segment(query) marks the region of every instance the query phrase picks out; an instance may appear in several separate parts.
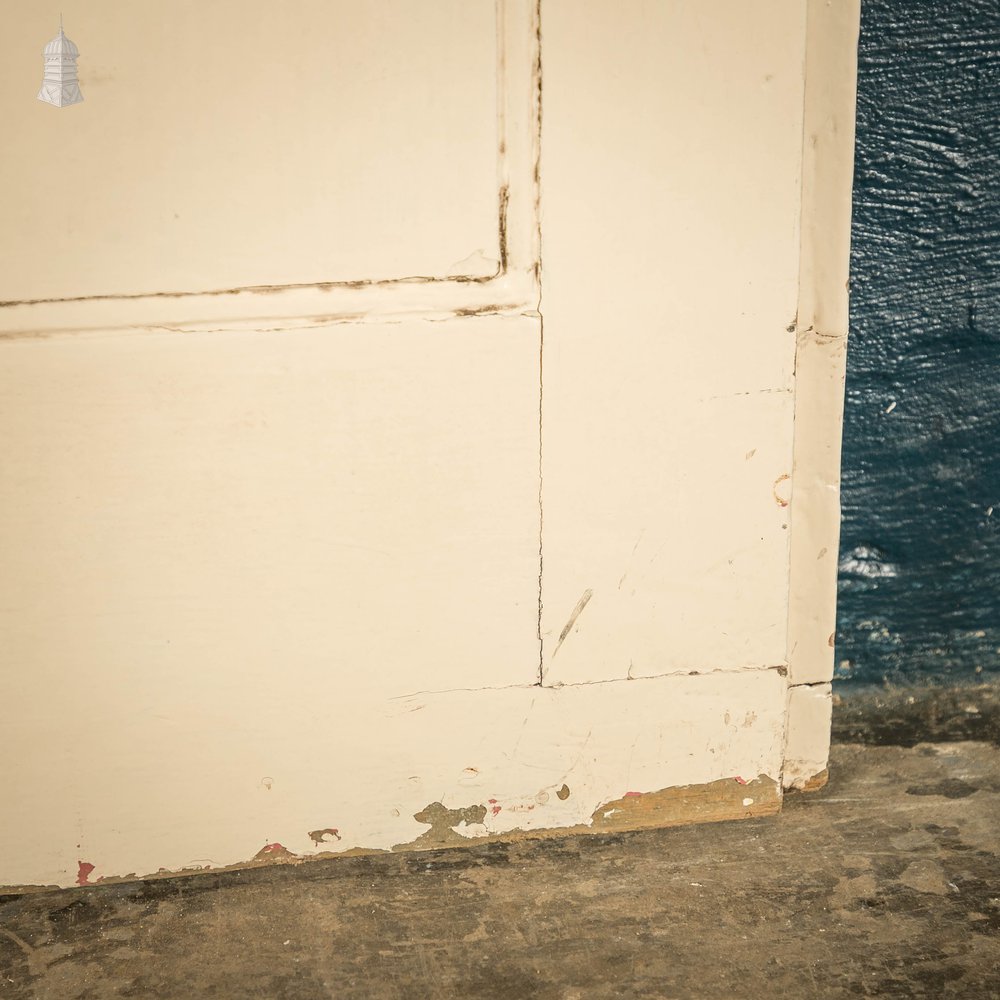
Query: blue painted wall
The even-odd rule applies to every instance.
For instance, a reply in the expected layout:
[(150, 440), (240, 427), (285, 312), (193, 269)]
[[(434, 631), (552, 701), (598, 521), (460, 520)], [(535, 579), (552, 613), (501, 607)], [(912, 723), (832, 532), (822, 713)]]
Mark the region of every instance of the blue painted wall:
[(1000, 678), (1000, 0), (863, 0), (853, 230), (851, 319), (843, 464), (843, 516), (836, 676), (845, 683)]

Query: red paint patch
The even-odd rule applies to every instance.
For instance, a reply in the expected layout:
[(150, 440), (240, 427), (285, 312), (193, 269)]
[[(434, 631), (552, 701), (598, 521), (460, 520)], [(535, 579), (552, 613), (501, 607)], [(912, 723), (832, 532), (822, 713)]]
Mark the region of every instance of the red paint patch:
[(487, 800), (491, 807), (491, 812), (494, 817), (498, 815), (502, 808), (498, 803), (498, 800), (491, 798)]
[(77, 885), (82, 886), (90, 885), (89, 878), (90, 874), (95, 870), (95, 865), (84, 861), (78, 861), (78, 875), (76, 881)]
[(253, 861), (268, 863), (272, 861), (277, 862), (284, 860), (294, 860), (297, 856), (288, 851), (282, 844), (275, 842), (263, 846), (254, 856)]
[(748, 784), (746, 780), (739, 776), (736, 776), (735, 779), (737, 783), (744, 786)]
[(624, 798), (636, 798), (641, 797), (643, 793), (635, 791), (627, 791), (624, 796)]

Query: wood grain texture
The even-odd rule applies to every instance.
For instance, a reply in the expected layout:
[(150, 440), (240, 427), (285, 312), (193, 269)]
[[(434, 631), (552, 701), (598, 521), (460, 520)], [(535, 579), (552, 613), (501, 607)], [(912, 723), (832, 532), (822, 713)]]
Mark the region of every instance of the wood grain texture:
[(995, 460), (1000, 431), (1000, 264), (996, 255), (1000, 239), (1000, 62), (1000, 8), (990, 0), (945, 0), (941, 3), (865, 0), (861, 33), (853, 238), (851, 327), (843, 465), (844, 518), (837, 645), (837, 680), (861, 683), (951, 681), (1000, 672), (1000, 464)]

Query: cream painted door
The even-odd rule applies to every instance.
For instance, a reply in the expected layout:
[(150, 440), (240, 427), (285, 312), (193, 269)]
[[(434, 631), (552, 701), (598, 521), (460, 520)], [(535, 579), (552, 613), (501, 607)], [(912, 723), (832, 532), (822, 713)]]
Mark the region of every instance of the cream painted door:
[[(0, 191), (0, 637), (0, 734), (19, 759), (0, 776), (0, 885), (44, 885), (280, 860), (333, 850), (419, 848), (552, 828), (586, 830), (763, 814), (779, 808), (782, 784), (803, 783), (825, 767), (826, 666), (817, 637), (832, 611), (832, 586), (797, 549), (835, 545), (836, 515), (828, 507), (842, 346), (837, 316), (809, 303), (838, 284), (842, 253), (823, 260), (811, 227), (828, 201), (827, 233), (843, 230), (855, 4), (611, 3), (604, 0), (298, 0), (278, 6), (220, 0), (123, 5), (107, 0), (63, 0), (65, 33), (78, 47), (82, 103), (60, 109), (36, 100), (43, 46), (58, 30), (58, 11), (15, 0), (0, 45), (0, 106), (9, 142)], [(805, 667), (786, 637), (798, 627), (813, 654)]]
[(435, 761), (449, 746), (435, 723), (407, 710), (408, 737), (396, 721), (401, 700), (416, 692), (530, 686), (538, 681), (538, 353), (535, 197), (534, 27), (530, 5), (461, 0), (342, 2), (121, 4), (68, 1), (62, 8), (66, 35), (77, 45), (83, 103), (61, 109), (36, 101), (43, 45), (58, 31), (58, 14), (32, 1), (5, 10), (0, 97), (9, 146), (1, 198), (2, 468), (3, 739), (24, 752), (2, 780), (15, 820), (3, 823), (4, 882), (74, 882), (80, 860), (96, 865), (94, 876), (244, 860), (266, 842), (311, 843), (307, 831), (329, 827), (362, 844), (410, 839), (414, 811), (441, 795)]

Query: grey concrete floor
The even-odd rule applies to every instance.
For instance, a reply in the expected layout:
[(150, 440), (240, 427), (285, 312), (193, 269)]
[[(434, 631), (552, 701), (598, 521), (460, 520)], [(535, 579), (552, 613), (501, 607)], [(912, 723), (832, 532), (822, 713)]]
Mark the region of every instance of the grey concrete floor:
[[(598, 835), (404, 855), (373, 856), (0, 898), (0, 997), (96, 1000), (113, 997), (197, 998), (486, 998), (586, 1000), (616, 997), (669, 998), (848, 997), (1000, 998), (1000, 755), (990, 742), (916, 743), (912, 746), (836, 745), (829, 786), (820, 792), (788, 797), (782, 815), (768, 819), (618, 835)], [(878, 733), (855, 718), (853, 738), (878, 742)]]

